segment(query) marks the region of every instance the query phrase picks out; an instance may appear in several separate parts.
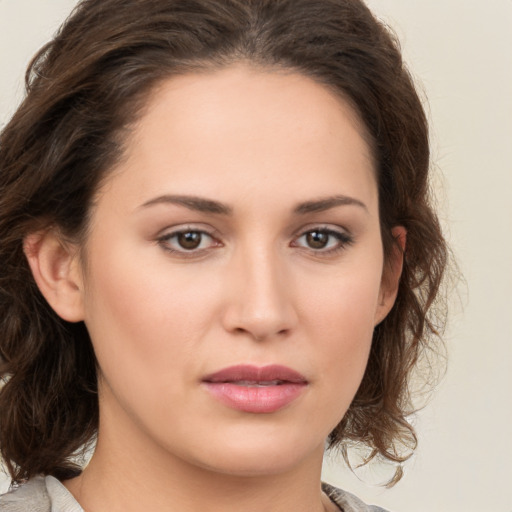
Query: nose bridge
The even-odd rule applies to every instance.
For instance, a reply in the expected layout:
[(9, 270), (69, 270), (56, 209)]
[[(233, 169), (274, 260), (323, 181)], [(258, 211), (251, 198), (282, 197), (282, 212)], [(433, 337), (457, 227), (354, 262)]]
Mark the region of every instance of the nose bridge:
[(290, 331), (295, 326), (296, 316), (289, 292), (288, 274), (284, 259), (275, 246), (261, 242), (248, 243), (238, 249), (232, 262), (233, 280), (233, 290), (226, 314), (226, 326), (230, 331), (243, 332), (249, 334), (255, 339), (260, 340)]

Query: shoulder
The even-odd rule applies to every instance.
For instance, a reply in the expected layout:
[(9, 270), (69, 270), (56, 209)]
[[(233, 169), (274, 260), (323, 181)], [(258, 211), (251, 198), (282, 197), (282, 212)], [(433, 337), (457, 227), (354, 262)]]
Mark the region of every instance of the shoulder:
[(352, 494), (325, 483), (322, 483), (322, 489), (337, 506), (344, 512), (386, 512), (386, 510), (374, 505), (367, 505), (358, 498)]
[(58, 480), (51, 476), (40, 476), (31, 479), (5, 494), (0, 496), (0, 512), (84, 512), (78, 504), (70, 493)]
[(4, 495), (0, 496), (0, 512), (23, 512), (29, 510), (35, 512), (50, 512), (51, 508), (51, 502), (48, 494), (44, 477), (36, 477), (26, 483), (19, 486)]
[[(40, 476), (32, 479), (26, 483), (5, 494), (0, 496), (0, 512), (41, 512), (83, 512), (81, 508), (71, 495), (59, 481), (52, 477), (44, 477)], [(368, 506), (355, 496), (347, 492), (327, 484), (323, 483), (322, 488), (332, 501), (344, 512), (387, 512), (378, 506)]]

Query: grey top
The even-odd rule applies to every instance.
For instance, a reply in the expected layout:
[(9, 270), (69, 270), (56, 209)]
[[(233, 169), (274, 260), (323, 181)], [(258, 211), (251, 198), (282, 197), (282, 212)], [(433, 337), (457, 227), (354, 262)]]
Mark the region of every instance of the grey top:
[[(0, 497), (0, 512), (84, 512), (82, 508), (62, 483), (52, 476), (32, 478), (26, 483)], [(323, 490), (338, 507), (343, 512), (387, 512), (381, 508), (374, 506), (368, 506), (351, 494), (326, 484), (322, 484)]]
[(41, 477), (32, 478), (33, 479), (0, 497), (0, 512), (84, 512), (82, 508), (62, 483), (52, 476)]

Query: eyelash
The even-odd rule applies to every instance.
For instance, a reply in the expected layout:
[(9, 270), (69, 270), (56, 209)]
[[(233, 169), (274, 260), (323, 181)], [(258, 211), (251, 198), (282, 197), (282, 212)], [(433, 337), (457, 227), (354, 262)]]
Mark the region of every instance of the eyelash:
[[(215, 235), (202, 229), (190, 227), (164, 234), (156, 239), (157, 243), (166, 251), (176, 256), (184, 258), (193, 258), (203, 255), (208, 249), (223, 246), (222, 242), (216, 240)], [(345, 232), (343, 232), (324, 227), (315, 227), (302, 232), (292, 243), (292, 247), (298, 247), (311, 252), (316, 256), (327, 257), (341, 252), (354, 243), (354, 238)], [(171, 247), (170, 242), (181, 235), (194, 234), (200, 235), (199, 245), (203, 243), (204, 237), (208, 237), (214, 242), (212, 246), (204, 248), (192, 248), (188, 250), (185, 248), (178, 249)], [(297, 241), (312, 234), (325, 235), (329, 237), (326, 246), (329, 246), (331, 237), (336, 240), (335, 246), (327, 249), (321, 248), (317, 249), (305, 246), (299, 245)]]
[[(336, 242), (334, 247), (314, 249), (310, 247), (305, 246), (302, 248), (313, 252), (315, 256), (325, 257), (335, 255), (344, 250), (354, 243), (354, 238), (348, 233), (325, 227), (314, 227), (301, 233), (301, 235), (295, 239), (293, 246), (297, 246), (296, 241), (314, 233), (318, 235), (326, 235), (330, 238), (334, 238)], [(326, 245), (329, 246), (329, 240)]]
[(195, 234), (199, 234), (201, 238), (199, 243), (202, 244), (205, 236), (211, 238), (214, 242), (213, 247), (218, 247), (223, 245), (221, 242), (217, 241), (214, 235), (202, 229), (189, 227), (184, 229), (180, 229), (163, 235), (157, 239), (157, 243), (166, 251), (178, 257), (186, 258), (197, 257), (204, 254), (210, 247), (204, 248), (195, 248), (188, 250), (184, 248), (178, 249), (172, 248), (170, 245), (172, 239), (177, 239), (180, 235)]

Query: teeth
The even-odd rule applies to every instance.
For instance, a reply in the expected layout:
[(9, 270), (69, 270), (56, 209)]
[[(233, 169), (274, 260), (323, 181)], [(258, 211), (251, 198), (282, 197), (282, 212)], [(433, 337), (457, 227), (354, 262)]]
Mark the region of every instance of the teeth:
[(271, 381), (238, 381), (234, 382), (234, 384), (245, 387), (259, 387), (274, 386), (279, 385), (283, 382), (279, 380), (275, 380)]

